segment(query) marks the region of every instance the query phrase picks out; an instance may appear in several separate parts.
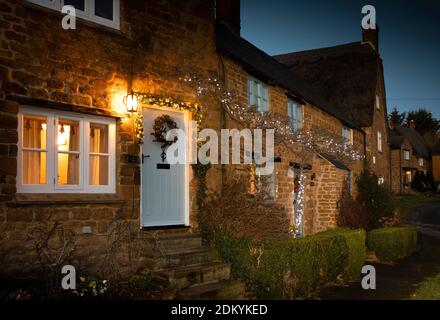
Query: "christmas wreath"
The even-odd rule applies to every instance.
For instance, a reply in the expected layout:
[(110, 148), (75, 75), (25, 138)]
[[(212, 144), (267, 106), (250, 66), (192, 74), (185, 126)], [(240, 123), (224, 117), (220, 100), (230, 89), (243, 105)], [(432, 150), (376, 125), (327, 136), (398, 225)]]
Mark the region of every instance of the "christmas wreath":
[(175, 137), (173, 141), (168, 141), (166, 138), (167, 133), (169, 130), (176, 129), (178, 128), (176, 122), (168, 115), (164, 114), (156, 118), (154, 122), (153, 128), (154, 132), (150, 134), (154, 136), (155, 140), (154, 141), (162, 144), (162, 149), (163, 149), (177, 141), (177, 137)]

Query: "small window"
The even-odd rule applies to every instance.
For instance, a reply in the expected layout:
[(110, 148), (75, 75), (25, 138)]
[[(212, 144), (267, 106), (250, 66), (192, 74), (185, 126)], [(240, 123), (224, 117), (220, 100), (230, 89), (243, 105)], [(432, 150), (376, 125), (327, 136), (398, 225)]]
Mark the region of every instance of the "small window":
[(377, 147), (379, 152), (383, 152), (383, 148), (382, 133), (378, 131), (377, 134)]
[(353, 130), (350, 128), (344, 126), (342, 129), (342, 135), (345, 143), (348, 144), (353, 144)]
[(419, 158), (418, 161), (419, 166), (422, 167), (424, 166), (424, 159), (423, 158)]
[(403, 156), (404, 160), (409, 161), (410, 159), (410, 151), (408, 150), (403, 150)]
[(288, 108), (288, 114), (290, 121), (291, 128), (294, 130), (298, 130), (302, 128), (302, 105), (292, 99), (289, 98), (288, 101), (287, 110)]
[(250, 175), (250, 193), (253, 194), (260, 193), (264, 193), (265, 198), (270, 201), (275, 200), (277, 192), (277, 185), (276, 172), (275, 168), (271, 175), (260, 175), (257, 165), (252, 165)]
[(26, 0), (29, 2), (55, 10), (60, 11), (64, 5), (69, 5), (75, 7), (77, 16), (80, 18), (115, 29), (120, 29), (120, 0)]
[(62, 112), (55, 112), (41, 109), (21, 108), (19, 114), (19, 141), (17, 187), (18, 192), (23, 193), (115, 193), (115, 120), (111, 119), (91, 116), (84, 116), (72, 113)]
[(372, 159), (373, 164), (376, 164), (376, 156), (373, 156)]
[(252, 77), (248, 78), (248, 99), (249, 107), (255, 107), (257, 111), (261, 112), (265, 112), (269, 111), (269, 90), (268, 85)]
[(385, 182), (385, 181), (384, 177), (379, 177), (378, 179), (378, 183), (379, 185), (383, 185)]
[(380, 110), (380, 99), (379, 95), (376, 95), (375, 106), (376, 104), (376, 109), (379, 110)]

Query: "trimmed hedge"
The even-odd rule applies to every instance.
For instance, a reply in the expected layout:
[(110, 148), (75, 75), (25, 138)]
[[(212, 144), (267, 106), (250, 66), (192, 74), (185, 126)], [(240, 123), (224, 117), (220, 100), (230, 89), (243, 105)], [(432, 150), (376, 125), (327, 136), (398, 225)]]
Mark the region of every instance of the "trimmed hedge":
[(375, 252), (380, 261), (386, 262), (390, 262), (407, 257), (416, 249), (417, 241), (417, 231), (415, 228), (407, 227), (394, 227), (390, 228), (383, 228), (370, 231), (367, 236), (367, 245), (368, 249)]
[(366, 249), (365, 244), (365, 232), (361, 230), (352, 230), (338, 229), (299, 239), (289, 239), (273, 242), (259, 242), (246, 238), (233, 238), (227, 235), (222, 235), (218, 241), (220, 253), (224, 261), (231, 264), (233, 274), (246, 282), (248, 289), (252, 290), (258, 299), (285, 299), (309, 296), (325, 283), (341, 280), (351, 280), (357, 278), (360, 274), (364, 261)]

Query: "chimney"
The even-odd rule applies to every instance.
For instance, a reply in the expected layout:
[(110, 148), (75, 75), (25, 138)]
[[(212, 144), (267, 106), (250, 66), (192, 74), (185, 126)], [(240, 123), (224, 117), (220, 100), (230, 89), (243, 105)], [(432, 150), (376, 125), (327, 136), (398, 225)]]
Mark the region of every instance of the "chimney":
[(240, 0), (216, 0), (216, 19), (224, 23), (230, 27), (234, 31), (239, 34), (241, 29), (240, 10)]
[(416, 124), (414, 120), (410, 120), (409, 125), (408, 123), (408, 127), (414, 130), (416, 129)]
[(362, 42), (365, 43), (370, 43), (378, 53), (379, 51), (379, 27), (376, 23), (376, 29), (366, 29), (362, 28)]

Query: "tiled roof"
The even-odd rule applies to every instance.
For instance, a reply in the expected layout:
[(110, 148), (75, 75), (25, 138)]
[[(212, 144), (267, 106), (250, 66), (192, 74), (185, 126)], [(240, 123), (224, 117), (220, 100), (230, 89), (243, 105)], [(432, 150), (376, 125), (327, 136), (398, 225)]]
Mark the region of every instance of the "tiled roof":
[(355, 42), (347, 44), (326, 48), (291, 53), (275, 56), (277, 60), (283, 63), (298, 76), (313, 87), (317, 91), (336, 108), (336, 113), (360, 127), (368, 127), (372, 125), (373, 119), (373, 110), (375, 103), (376, 87), (381, 60), (378, 54), (369, 43)]
[(390, 132), (391, 141), (397, 137), (407, 138), (410, 142), (413, 148), (413, 152), (418, 155), (426, 159), (430, 159), (430, 150), (424, 138), (414, 129), (395, 124)]
[(291, 94), (312, 104), (338, 119), (345, 125), (354, 128), (360, 128), (349, 119), (343, 116), (334, 105), (330, 103), (319, 93), (287, 67), (246, 40), (241, 37), (227, 26), (221, 23), (217, 23), (216, 28), (216, 45), (218, 51), (231, 57), (240, 63), (246, 71), (252, 75), (270, 83), (275, 84), (283, 88)]

